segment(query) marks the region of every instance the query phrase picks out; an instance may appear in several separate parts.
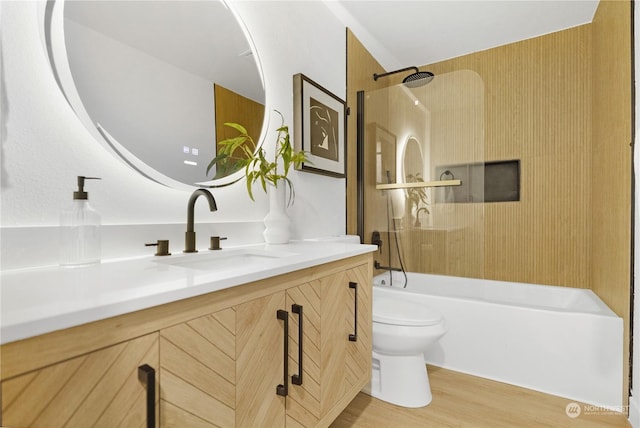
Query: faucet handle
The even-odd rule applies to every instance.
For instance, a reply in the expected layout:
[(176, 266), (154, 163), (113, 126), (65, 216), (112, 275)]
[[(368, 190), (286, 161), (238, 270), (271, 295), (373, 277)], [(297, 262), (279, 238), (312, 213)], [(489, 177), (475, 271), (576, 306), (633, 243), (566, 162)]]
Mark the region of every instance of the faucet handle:
[(226, 240), (227, 239), (226, 237), (212, 236), (210, 238), (210, 245), (209, 250), (219, 250), (221, 249), (220, 245), (220, 241), (222, 240)]
[(157, 251), (154, 256), (167, 256), (172, 254), (169, 251), (169, 240), (159, 240), (155, 243), (145, 243), (145, 246), (157, 246)]

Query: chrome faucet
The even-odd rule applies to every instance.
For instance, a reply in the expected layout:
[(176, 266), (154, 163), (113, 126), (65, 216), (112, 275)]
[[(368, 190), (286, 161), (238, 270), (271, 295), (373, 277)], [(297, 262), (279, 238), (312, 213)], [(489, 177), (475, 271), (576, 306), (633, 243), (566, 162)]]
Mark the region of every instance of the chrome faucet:
[(185, 234), (185, 246), (184, 253), (190, 253), (197, 252), (196, 247), (196, 234), (194, 230), (194, 211), (195, 203), (199, 196), (203, 196), (208, 200), (210, 211), (213, 212), (217, 211), (217, 206), (213, 196), (207, 189), (197, 189), (191, 195), (188, 202), (187, 225), (187, 230)]

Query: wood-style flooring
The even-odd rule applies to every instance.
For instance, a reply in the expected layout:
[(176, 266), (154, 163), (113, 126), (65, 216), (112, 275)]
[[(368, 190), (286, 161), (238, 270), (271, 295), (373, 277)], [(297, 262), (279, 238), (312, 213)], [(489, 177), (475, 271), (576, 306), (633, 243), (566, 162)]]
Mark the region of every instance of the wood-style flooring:
[(574, 418), (567, 416), (566, 407), (574, 401), (535, 391), (440, 368), (429, 366), (428, 370), (433, 396), (433, 400), (429, 406), (417, 409), (402, 408), (360, 393), (330, 427), (335, 428), (360, 427), (372, 428), (379, 427), (407, 428), (452, 427), (492, 428), (545, 427), (583, 427), (587, 428), (606, 427), (631, 427), (625, 415), (578, 403), (580, 407), (580, 415)]

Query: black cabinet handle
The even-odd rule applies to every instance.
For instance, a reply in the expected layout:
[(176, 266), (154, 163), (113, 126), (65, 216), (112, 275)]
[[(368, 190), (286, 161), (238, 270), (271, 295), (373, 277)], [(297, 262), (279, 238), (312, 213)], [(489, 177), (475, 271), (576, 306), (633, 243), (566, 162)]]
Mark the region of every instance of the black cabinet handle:
[(155, 406), (155, 388), (156, 390), (155, 381), (155, 370), (147, 364), (138, 367), (138, 378), (146, 387), (146, 395), (147, 425), (146, 423), (147, 428), (155, 428), (156, 425), (155, 420), (156, 415)]
[(284, 310), (277, 310), (277, 319), (284, 321), (284, 338), (283, 342), (284, 344), (283, 351), (284, 365), (284, 369), (283, 384), (277, 385), (277, 390), (276, 388), (277, 395), (284, 396), (288, 396), (288, 342), (289, 331), (288, 316), (288, 312)]
[(292, 375), (292, 383), (296, 385), (302, 385), (303, 379), (303, 306), (296, 304), (292, 304), (292, 312), (298, 314), (299, 318), (298, 339), (298, 368), (299, 374)]
[(349, 334), (348, 339), (349, 337), (349, 341), (356, 342), (357, 340), (357, 323), (358, 315), (357, 317), (358, 308), (357, 285), (359, 285), (355, 282), (349, 282), (349, 287), (350, 289), (354, 289), (354, 332), (353, 334)]

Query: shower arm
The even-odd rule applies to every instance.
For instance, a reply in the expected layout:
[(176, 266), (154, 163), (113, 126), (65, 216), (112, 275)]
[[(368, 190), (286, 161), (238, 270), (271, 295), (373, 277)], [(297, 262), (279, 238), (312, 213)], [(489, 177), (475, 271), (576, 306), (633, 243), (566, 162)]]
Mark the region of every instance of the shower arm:
[(401, 69), (383, 73), (380, 74), (374, 73), (373, 76), (374, 81), (377, 81), (378, 78), (383, 77), (394, 74), (410, 70), (415, 70), (416, 73), (420, 72), (419, 71), (418, 67), (412, 66), (413, 67), (408, 67)]

